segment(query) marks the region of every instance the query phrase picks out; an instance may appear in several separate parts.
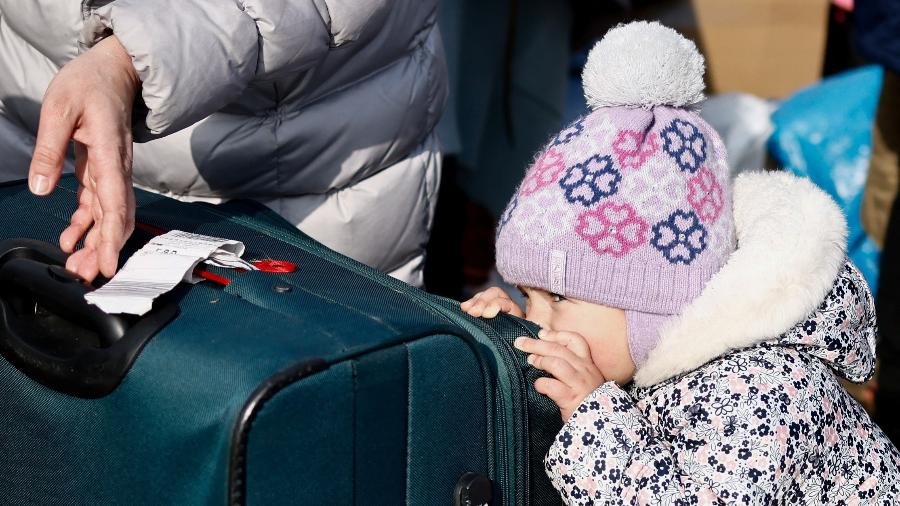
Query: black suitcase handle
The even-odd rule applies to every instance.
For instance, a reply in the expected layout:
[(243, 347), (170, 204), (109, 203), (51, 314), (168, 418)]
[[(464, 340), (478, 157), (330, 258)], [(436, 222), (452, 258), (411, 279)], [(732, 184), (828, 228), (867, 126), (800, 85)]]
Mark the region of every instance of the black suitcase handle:
[(88, 398), (102, 397), (112, 392), (122, 381), (146, 342), (179, 314), (175, 304), (162, 304), (143, 317), (109, 315), (86, 301), (83, 296), (94, 289), (92, 285), (63, 267), (66, 257), (65, 253), (48, 243), (25, 239), (0, 241), (0, 353), (20, 371), (49, 388), (74, 396)]

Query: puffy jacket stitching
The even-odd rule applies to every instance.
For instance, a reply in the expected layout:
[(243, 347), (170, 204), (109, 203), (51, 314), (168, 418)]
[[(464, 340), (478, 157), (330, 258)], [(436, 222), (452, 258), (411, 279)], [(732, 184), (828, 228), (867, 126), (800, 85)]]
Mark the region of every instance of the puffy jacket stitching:
[[(379, 74), (409, 58), (415, 58), (418, 52), (427, 52), (426, 46), (427, 36), (409, 51), (403, 53), (394, 59), (368, 73), (338, 87), (330, 89), (326, 93), (317, 96), (310, 100), (302, 102), (292, 103), (290, 107), (291, 111), (288, 112), (288, 116), (299, 114), (305, 109), (310, 106), (330, 98), (331, 96), (349, 89), (363, 82), (370, 80)], [(286, 107), (279, 104), (279, 108)]]
[[(431, 211), (431, 201), (436, 191), (428, 192), (429, 180), (429, 172), (432, 168), (432, 164), (441, 163), (437, 160), (423, 162), (425, 168), (422, 177), (422, 183), (421, 192), (423, 208), (421, 210), (420, 216), (422, 229), (429, 230), (433, 221), (433, 211)], [(411, 249), (403, 256), (398, 259), (393, 266), (386, 268), (384, 272), (392, 272), (402, 267), (422, 255), (424, 251), (424, 247), (420, 245), (412, 245)], [(435, 134), (430, 132), (420, 144), (416, 146), (407, 158), (401, 161), (407, 160), (418, 155), (415, 151), (421, 150), (422, 155), (431, 148), (435, 148), (434, 143), (438, 140), (430, 138)], [(370, 174), (370, 177), (383, 171), (388, 170), (399, 162), (394, 164), (384, 167), (376, 173)], [(440, 170), (435, 176), (438, 181), (440, 180)], [(342, 189), (351, 188), (357, 183), (353, 183)], [(437, 157), (436, 153), (429, 156)]]
[[(257, 32), (257, 65), (254, 74), (254, 79), (261, 74), (261, 66), (263, 62), (263, 45), (266, 39), (260, 28), (258, 20), (249, 14), (246, 9), (246, 0), (237, 0), (239, 9), (245, 15), (253, 22)], [(331, 32), (330, 13), (327, 12), (327, 5), (325, 6), (328, 17), (327, 22), (318, 8), (316, 9), (329, 37), (329, 48), (336, 47), (334, 44), (334, 37)], [(312, 3), (314, 6), (318, 5), (317, 1)]]
[(255, 27), (257, 36), (257, 49), (256, 68), (254, 71), (254, 77), (259, 75), (261, 71), (260, 67), (263, 63), (263, 47), (264, 39), (257, 20), (247, 12), (246, 7), (245, 0), (237, 0), (237, 6), (241, 13), (248, 17)]
[[(314, 5), (319, 12), (325, 26), (326, 30), (329, 35), (329, 47), (334, 48), (339, 46), (336, 42), (334, 34), (332, 30), (333, 22), (329, 7), (326, 0), (312, 0)], [(321, 11), (323, 8), (325, 12), (323, 16)]]
[[(89, 19), (92, 14), (92, 10), (93, 0), (81, 0), (81, 7), (82, 23)], [(81, 54), (82, 50), (82, 46), (77, 36), (74, 42), (75, 50), (75, 54), (77, 55)]]
[[(427, 51), (423, 43), (402, 57), (370, 73), (343, 86), (334, 89), (325, 94), (310, 101), (292, 106), (290, 111), (285, 111), (285, 107), (279, 104), (277, 110), (278, 120), (275, 127), (277, 139), (277, 131), (283, 121), (301, 114), (309, 107), (321, 102), (335, 93), (349, 89), (358, 84), (371, 79), (390, 68), (402, 62), (404, 58), (416, 58), (416, 51)], [(421, 137), (417, 139), (413, 147), (399, 159), (379, 167), (375, 172), (348, 183), (348, 187), (389, 167), (401, 159), (406, 157), (425, 142), (433, 129), (424, 132), (423, 124)], [(431, 100), (431, 90), (432, 85), (427, 84), (434, 82), (433, 76), (425, 76), (426, 85), (429, 89), (424, 91), (430, 95), (425, 100)], [(425, 117), (422, 121), (427, 124), (429, 118)], [(420, 72), (428, 72), (428, 69), (419, 69)], [(411, 93), (417, 93), (414, 88)], [(279, 175), (275, 172), (277, 180)]]
[[(279, 132), (284, 116), (282, 107), (277, 107), (272, 132), (274, 147), (272, 155), (274, 163), (274, 170), (277, 188), (283, 188), (282, 164), (281, 161), (279, 141)], [(278, 204), (279, 214), (284, 215), (284, 200), (282, 197), (278, 197), (277, 202)]]

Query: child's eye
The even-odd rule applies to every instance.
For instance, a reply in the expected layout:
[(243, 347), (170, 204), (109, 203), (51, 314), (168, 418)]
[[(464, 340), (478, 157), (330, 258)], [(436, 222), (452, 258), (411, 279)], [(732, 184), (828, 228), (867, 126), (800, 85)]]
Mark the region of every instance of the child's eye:
[(518, 291), (519, 291), (523, 298), (527, 299), (529, 298), (527, 293), (520, 287), (517, 286)]
[(561, 302), (566, 300), (567, 299), (563, 296), (555, 293), (551, 293), (551, 298), (553, 302)]

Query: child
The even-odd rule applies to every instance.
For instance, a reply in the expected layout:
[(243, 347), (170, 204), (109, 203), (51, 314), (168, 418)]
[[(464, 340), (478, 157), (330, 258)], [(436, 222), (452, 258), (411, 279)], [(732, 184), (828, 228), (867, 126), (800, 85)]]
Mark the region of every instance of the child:
[(691, 109), (702, 100), (704, 62), (691, 41), (656, 23), (637, 22), (612, 29), (590, 54), (583, 75), (586, 96), (594, 111), (559, 133), (538, 157), (501, 218), (496, 245), (498, 269), (507, 282), (519, 286), (528, 302), (524, 313), (501, 289), (493, 288), (461, 304), (470, 315), (492, 317), (502, 310), (542, 325), (541, 339), (518, 338), (516, 346), (529, 354), (529, 363), (550, 375), (535, 381), (535, 389), (558, 403), (565, 424), (545, 459), (547, 473), (568, 504), (715, 504), (893, 504), (900, 499), (900, 453), (840, 385), (835, 375), (861, 382), (874, 373), (875, 319), (871, 295), (862, 277), (845, 256), (846, 223), (835, 203), (809, 182), (783, 173), (753, 173), (737, 178), (732, 196), (724, 148), (717, 134)]

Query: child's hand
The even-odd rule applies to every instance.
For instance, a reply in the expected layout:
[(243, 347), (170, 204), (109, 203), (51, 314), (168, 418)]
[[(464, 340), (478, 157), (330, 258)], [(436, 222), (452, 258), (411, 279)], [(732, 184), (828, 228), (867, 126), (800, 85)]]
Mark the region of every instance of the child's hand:
[(515, 340), (515, 347), (529, 354), (528, 359), (529, 364), (552, 375), (552, 378), (544, 377), (535, 380), (535, 390), (547, 396), (559, 406), (563, 420), (568, 420), (584, 399), (607, 380), (593, 362), (588, 344), (580, 334), (572, 332), (541, 330), (538, 335), (541, 339), (522, 337)]
[(477, 293), (475, 296), (461, 304), (461, 309), (470, 315), (474, 317), (494, 318), (501, 311), (523, 319), (525, 315), (521, 308), (501, 289), (497, 287), (492, 287), (485, 291)]

